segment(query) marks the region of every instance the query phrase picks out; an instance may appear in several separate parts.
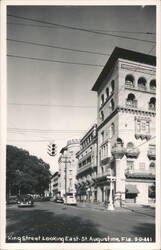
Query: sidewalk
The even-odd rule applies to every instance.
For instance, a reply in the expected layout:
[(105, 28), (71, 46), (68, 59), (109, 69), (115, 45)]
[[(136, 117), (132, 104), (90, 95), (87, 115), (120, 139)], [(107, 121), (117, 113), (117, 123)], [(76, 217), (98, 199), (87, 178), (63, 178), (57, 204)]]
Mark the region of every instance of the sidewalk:
[[(155, 217), (150, 213), (153, 212), (154, 214), (155, 210), (155, 205), (146, 205), (134, 204), (130, 204), (126, 203), (124, 207), (115, 207), (113, 211), (110, 212), (133, 212), (143, 214), (148, 216), (152, 216)], [(77, 206), (83, 208), (88, 208), (92, 210), (109, 211), (108, 208), (104, 204), (100, 203), (100, 204), (84, 202), (79, 202), (78, 201)]]

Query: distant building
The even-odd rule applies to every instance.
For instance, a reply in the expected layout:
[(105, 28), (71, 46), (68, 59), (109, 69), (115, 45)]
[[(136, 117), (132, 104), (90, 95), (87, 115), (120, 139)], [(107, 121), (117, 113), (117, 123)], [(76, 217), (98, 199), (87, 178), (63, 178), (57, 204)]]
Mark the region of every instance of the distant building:
[(58, 161), (59, 167), (59, 176), (60, 174), (58, 181), (58, 192), (59, 192), (61, 197), (65, 197), (63, 196), (67, 193), (76, 193), (76, 187), (75, 189), (76, 182), (76, 178), (78, 159), (76, 158), (76, 154), (80, 149), (80, 144), (79, 140), (75, 139), (68, 141), (66, 146), (63, 148), (62, 148), (60, 152), (61, 154)]
[[(155, 160), (156, 156), (155, 145), (155, 127), (156, 105), (156, 57), (120, 48), (115, 48), (104, 68), (94, 85), (92, 90), (97, 92), (98, 99), (97, 110), (98, 155), (97, 168), (97, 175), (94, 179), (97, 187), (97, 201), (102, 202), (108, 201), (109, 197), (109, 182), (107, 178), (111, 174), (117, 178), (113, 185), (113, 198), (116, 206), (120, 206), (122, 202), (135, 202), (141, 204), (147, 204), (152, 201), (155, 196)], [(77, 176), (80, 176), (81, 167), (80, 166)]]
[(96, 200), (97, 196), (97, 189), (94, 181), (97, 173), (97, 126), (95, 123), (90, 129), (84, 136), (80, 141), (80, 151), (78, 151), (77, 156), (78, 160), (77, 177), (77, 186), (76, 184), (77, 190), (77, 200), (82, 201), (92, 201)]
[(51, 189), (52, 197), (54, 197), (55, 198), (59, 196), (58, 186), (59, 172), (58, 171), (54, 173), (52, 177), (51, 184)]

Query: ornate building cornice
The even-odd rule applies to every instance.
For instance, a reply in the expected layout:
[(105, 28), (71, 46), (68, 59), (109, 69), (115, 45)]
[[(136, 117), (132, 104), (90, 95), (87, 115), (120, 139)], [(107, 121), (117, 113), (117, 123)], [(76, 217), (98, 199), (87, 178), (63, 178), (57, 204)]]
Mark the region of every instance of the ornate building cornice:
[(140, 115), (146, 116), (155, 117), (156, 113), (157, 112), (151, 111), (140, 110), (137, 108), (138, 109), (133, 108), (121, 107), (121, 106), (117, 108), (118, 110), (118, 112), (133, 113), (131, 114)]

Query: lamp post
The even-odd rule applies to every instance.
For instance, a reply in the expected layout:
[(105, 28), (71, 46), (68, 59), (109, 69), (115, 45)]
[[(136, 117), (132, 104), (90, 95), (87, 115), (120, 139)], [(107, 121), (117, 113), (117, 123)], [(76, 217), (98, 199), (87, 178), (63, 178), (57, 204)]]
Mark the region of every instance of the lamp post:
[(107, 179), (110, 183), (110, 188), (109, 199), (109, 203), (107, 209), (110, 210), (114, 210), (113, 202), (112, 193), (113, 187), (113, 183), (116, 179), (116, 177), (112, 176), (111, 172), (110, 174), (111, 175), (106, 177)]

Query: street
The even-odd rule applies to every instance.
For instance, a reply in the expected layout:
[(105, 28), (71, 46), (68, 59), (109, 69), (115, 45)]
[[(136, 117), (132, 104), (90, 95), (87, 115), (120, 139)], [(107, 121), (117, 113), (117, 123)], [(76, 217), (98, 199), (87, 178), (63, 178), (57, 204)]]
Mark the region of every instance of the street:
[(66, 242), (96, 242), (100, 241), (105, 242), (155, 242), (155, 209), (151, 208), (143, 208), (139, 207), (138, 209), (120, 209), (114, 211), (98, 210), (79, 206), (75, 207), (67, 206), (49, 201), (47, 202), (36, 202), (33, 208), (18, 208), (16, 204), (11, 205), (7, 205), (7, 215), (6, 242), (24, 242), (22, 243), (31, 242)]

